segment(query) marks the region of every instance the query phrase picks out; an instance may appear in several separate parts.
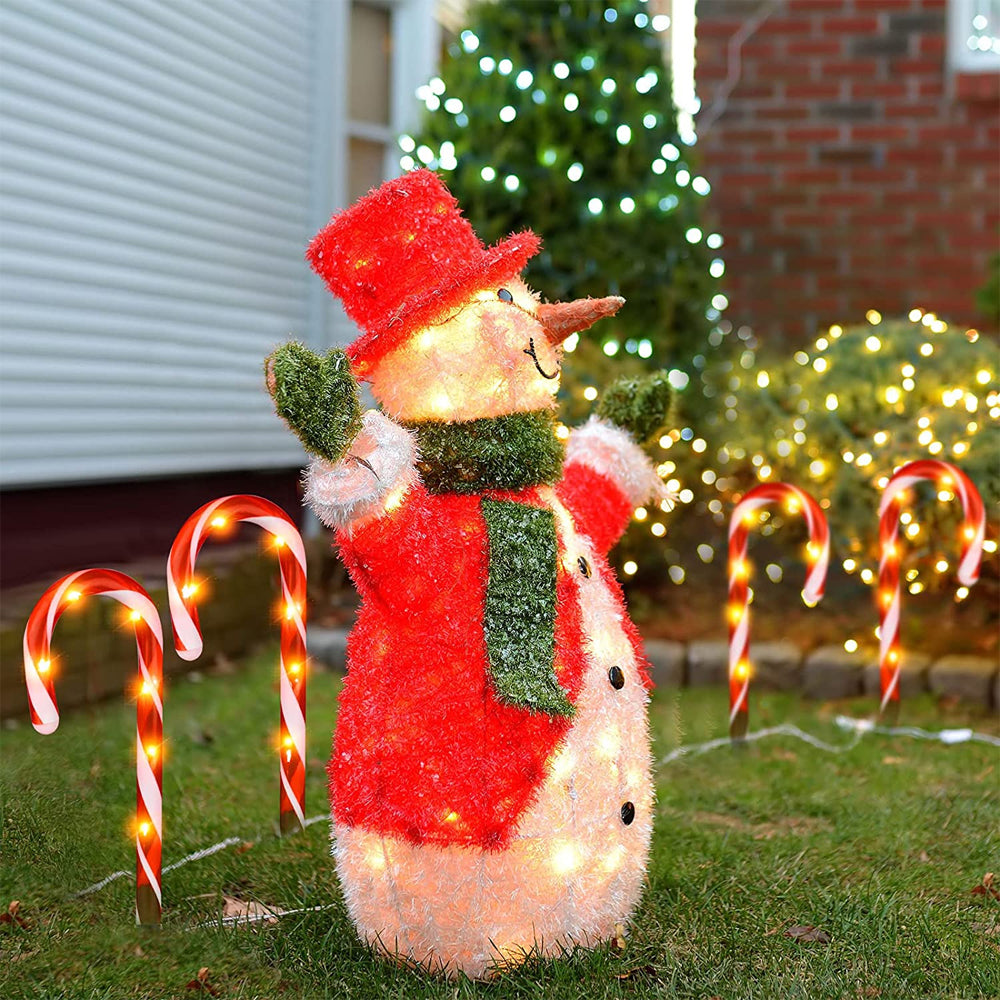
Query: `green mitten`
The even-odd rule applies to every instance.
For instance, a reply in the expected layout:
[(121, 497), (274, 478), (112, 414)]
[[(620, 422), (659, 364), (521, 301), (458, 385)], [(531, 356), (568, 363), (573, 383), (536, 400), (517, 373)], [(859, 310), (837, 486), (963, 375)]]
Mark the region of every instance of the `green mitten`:
[(300, 439), (308, 451), (334, 462), (342, 458), (362, 426), (358, 385), (350, 369), (349, 361), (343, 349), (332, 349), (321, 357), (298, 342), (290, 342), (280, 347), (269, 356), (265, 364), (268, 390), (273, 398), (277, 413)]
[(599, 416), (629, 432), (640, 446), (658, 435), (667, 423), (672, 393), (666, 370), (661, 370), (643, 378), (619, 378), (605, 390), (597, 406), (597, 412)]

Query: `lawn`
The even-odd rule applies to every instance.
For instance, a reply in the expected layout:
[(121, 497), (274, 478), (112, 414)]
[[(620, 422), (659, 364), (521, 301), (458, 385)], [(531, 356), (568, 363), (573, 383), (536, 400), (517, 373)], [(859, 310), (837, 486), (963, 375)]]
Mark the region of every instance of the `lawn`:
[[(132, 884), (123, 877), (85, 898), (70, 895), (111, 872), (135, 866), (127, 830), (134, 797), (132, 706), (113, 704), (71, 712), (55, 735), (42, 738), (27, 725), (2, 732), (0, 902), (20, 901), (19, 919), (0, 924), (0, 995), (6, 998), (151, 997), (512, 998), (688, 997), (693, 998), (967, 998), (1000, 996), (1000, 901), (973, 890), (990, 870), (1000, 872), (1000, 750), (981, 744), (944, 745), (869, 735), (847, 753), (832, 755), (786, 737), (676, 760), (658, 768), (659, 803), (649, 882), (627, 945), (533, 963), (486, 983), (450, 983), (373, 958), (353, 934), (338, 892), (323, 821), (284, 841), (276, 838), (277, 772), (271, 746), (278, 723), (275, 655), (272, 649), (240, 669), (171, 684), (166, 707), (165, 865), (232, 835), (244, 842), (164, 874), (165, 910), (162, 931), (143, 930), (132, 924)], [(657, 760), (677, 746), (724, 733), (726, 694), (721, 690), (658, 691), (651, 706)], [(309, 690), (310, 756), (306, 815), (325, 811), (324, 763), (340, 680), (317, 672)], [(848, 741), (833, 725), (834, 709), (786, 695), (752, 694), (752, 728), (790, 721), (835, 744)], [(199, 926), (221, 914), (224, 895), (290, 910), (323, 907), (249, 929)], [(997, 719), (941, 707), (928, 699), (903, 703), (903, 721), (932, 728), (962, 725), (997, 734)], [(817, 927), (828, 940), (802, 941), (785, 933), (793, 927)], [(834, 707), (859, 716), (872, 711), (870, 699)]]

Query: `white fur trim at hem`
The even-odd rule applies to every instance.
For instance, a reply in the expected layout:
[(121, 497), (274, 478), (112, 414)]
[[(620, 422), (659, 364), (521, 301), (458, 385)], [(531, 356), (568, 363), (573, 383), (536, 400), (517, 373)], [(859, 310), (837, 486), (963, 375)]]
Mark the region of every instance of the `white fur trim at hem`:
[(627, 432), (593, 415), (587, 422), (571, 432), (567, 445), (566, 465), (579, 463), (614, 481), (634, 505), (671, 499), (671, 495), (659, 477), (652, 462)]
[(397, 504), (418, 479), (415, 465), (417, 453), (415, 437), (379, 411), (369, 410), (362, 417), (362, 429), (352, 443), (347, 456), (339, 462), (332, 463), (320, 458), (314, 459), (305, 474), (305, 500), (324, 524), (335, 529), (348, 528), (381, 515)]

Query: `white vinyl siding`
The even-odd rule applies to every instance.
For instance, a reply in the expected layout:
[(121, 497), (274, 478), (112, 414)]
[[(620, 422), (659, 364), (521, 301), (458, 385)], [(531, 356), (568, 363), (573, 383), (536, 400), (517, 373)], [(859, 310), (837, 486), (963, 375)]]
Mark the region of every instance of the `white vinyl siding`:
[[(343, 199), (345, 170), (331, 162), (343, 148), (344, 40), (348, 10), (342, 0), (5, 0), (0, 5), (0, 200), (0, 487), (10, 487), (298, 465), (303, 453), (274, 413), (263, 386), (262, 361), (274, 346), (293, 336), (319, 346), (351, 334), (326, 304), (318, 308), (317, 289), (302, 255), (309, 238)], [(426, 0), (406, 0), (407, 16), (428, 11)]]

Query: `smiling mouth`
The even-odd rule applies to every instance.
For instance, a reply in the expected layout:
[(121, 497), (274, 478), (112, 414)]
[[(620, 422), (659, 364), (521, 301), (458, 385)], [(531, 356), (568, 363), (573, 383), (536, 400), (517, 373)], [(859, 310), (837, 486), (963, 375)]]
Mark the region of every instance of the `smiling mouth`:
[(542, 368), (536, 355), (533, 338), (529, 338), (529, 348), (522, 351), (531, 357), (538, 372), (545, 378), (551, 380), (558, 378), (559, 373), (558, 368), (554, 374), (549, 374)]

